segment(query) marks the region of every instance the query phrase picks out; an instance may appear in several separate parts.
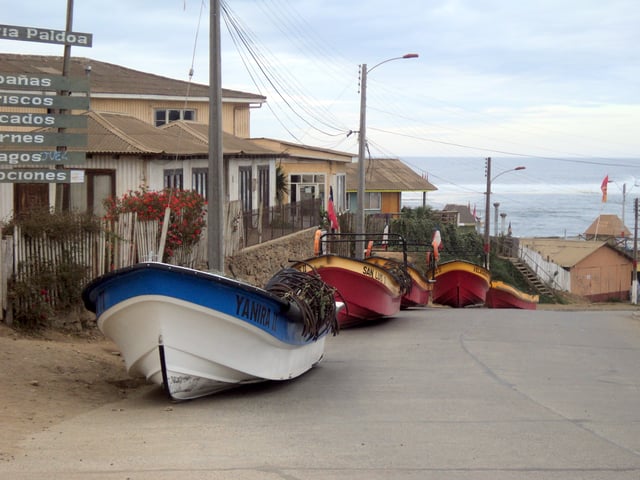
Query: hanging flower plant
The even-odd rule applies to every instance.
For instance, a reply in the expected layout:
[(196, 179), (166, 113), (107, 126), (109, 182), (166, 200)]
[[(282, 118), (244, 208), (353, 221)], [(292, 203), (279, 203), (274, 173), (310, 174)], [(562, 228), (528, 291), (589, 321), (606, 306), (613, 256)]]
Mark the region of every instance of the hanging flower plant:
[(188, 248), (197, 244), (206, 225), (205, 214), (206, 201), (200, 194), (194, 191), (166, 189), (162, 191), (153, 191), (143, 188), (136, 191), (130, 191), (119, 198), (109, 198), (104, 202), (106, 209), (105, 219), (111, 221), (117, 220), (120, 214), (133, 212), (137, 214), (138, 221), (158, 221), (160, 235), (167, 205), (170, 209), (170, 214), (164, 253), (166, 257), (172, 258), (178, 247)]

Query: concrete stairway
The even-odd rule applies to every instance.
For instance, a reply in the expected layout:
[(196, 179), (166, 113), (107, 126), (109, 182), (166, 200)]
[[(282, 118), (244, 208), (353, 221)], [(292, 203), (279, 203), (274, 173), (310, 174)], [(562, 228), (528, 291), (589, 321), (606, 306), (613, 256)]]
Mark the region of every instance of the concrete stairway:
[(554, 296), (554, 292), (538, 278), (536, 274), (531, 270), (527, 264), (518, 258), (510, 257), (509, 260), (518, 270), (526, 280), (529, 285), (536, 290), (537, 293), (542, 296), (552, 297)]

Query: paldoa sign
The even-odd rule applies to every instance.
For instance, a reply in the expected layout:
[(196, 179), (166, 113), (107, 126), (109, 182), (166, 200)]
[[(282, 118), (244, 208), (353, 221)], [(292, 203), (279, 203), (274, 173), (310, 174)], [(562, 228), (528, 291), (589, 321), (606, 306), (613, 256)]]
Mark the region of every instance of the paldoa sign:
[(7, 25), (0, 24), (0, 39), (38, 42), (42, 43), (59, 44), (74, 46), (88, 47), (92, 47), (92, 34), (87, 33), (71, 32), (61, 30), (43, 29), (34, 27), (30, 27)]

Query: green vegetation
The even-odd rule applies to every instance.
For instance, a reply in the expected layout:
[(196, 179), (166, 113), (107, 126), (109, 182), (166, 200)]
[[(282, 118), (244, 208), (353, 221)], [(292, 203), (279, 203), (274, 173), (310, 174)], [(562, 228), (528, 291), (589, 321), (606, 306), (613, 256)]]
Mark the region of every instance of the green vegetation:
[(31, 330), (47, 326), (51, 317), (58, 313), (69, 311), (81, 304), (81, 292), (88, 275), (89, 266), (85, 265), (84, 246), (101, 229), (98, 220), (91, 216), (78, 214), (55, 212), (40, 210), (33, 210), (2, 225), (2, 235), (12, 235), (16, 228), (22, 233), (13, 239), (22, 241), (16, 247), (22, 253), (14, 275), (8, 285), (10, 299), (13, 306), (14, 322), (17, 327)]

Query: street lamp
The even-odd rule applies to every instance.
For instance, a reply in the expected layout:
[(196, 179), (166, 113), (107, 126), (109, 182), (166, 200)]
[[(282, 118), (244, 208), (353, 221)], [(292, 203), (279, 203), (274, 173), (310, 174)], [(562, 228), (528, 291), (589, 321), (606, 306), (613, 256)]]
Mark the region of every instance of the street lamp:
[(356, 232), (362, 236), (360, 241), (356, 242), (356, 259), (364, 259), (365, 227), (365, 214), (364, 207), (365, 185), (365, 172), (366, 132), (366, 100), (367, 74), (379, 66), (383, 64), (391, 61), (403, 59), (418, 58), (419, 55), (415, 53), (409, 53), (402, 56), (390, 58), (379, 63), (368, 69), (366, 64), (361, 64), (361, 89), (359, 139), (358, 162), (358, 179), (359, 177), (357, 196), (357, 213)]
[(490, 266), (490, 230), (489, 232), (490, 225), (490, 204), (491, 185), (494, 180), (500, 176), (509, 172), (523, 170), (527, 168), (524, 166), (518, 166), (514, 168), (503, 171), (491, 178), (491, 157), (486, 157), (486, 172), (487, 182), (485, 196), (486, 194), (485, 214), (484, 237), (485, 269), (489, 270)]

